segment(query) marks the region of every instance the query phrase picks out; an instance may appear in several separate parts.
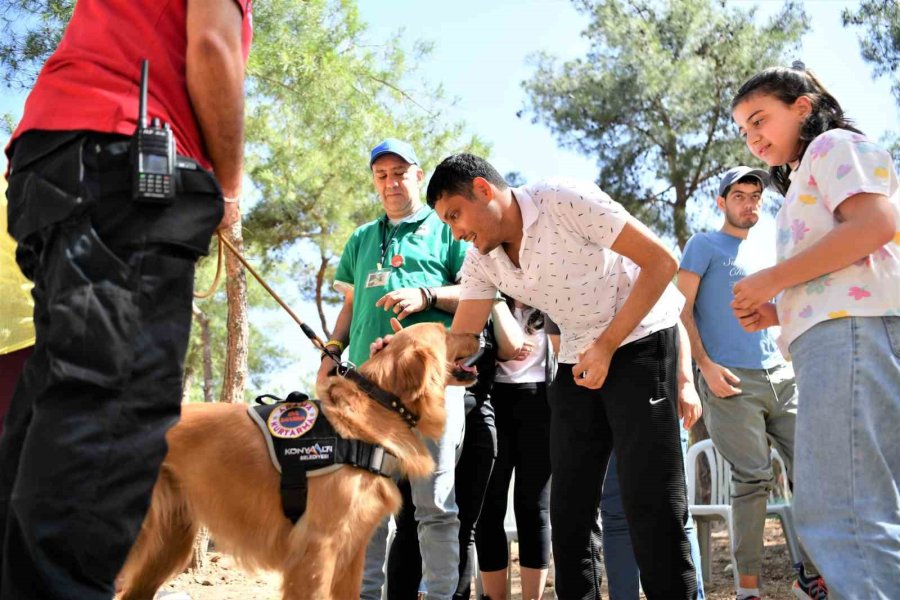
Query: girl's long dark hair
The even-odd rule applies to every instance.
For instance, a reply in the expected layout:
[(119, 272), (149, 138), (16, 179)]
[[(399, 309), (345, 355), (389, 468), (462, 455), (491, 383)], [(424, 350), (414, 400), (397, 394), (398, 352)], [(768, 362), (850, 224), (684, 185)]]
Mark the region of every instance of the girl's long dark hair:
[[(544, 319), (544, 315), (542, 311), (533, 309), (526, 322), (525, 333), (532, 334), (543, 328), (545, 324)], [(515, 300), (506, 294), (502, 294), (511, 312), (514, 313), (515, 307)], [(526, 308), (532, 308), (527, 306), (526, 306)]]
[[(770, 95), (791, 106), (800, 96), (806, 96), (811, 100), (812, 110), (801, 126), (798, 161), (802, 159), (809, 144), (812, 140), (826, 131), (839, 128), (861, 133), (845, 115), (837, 100), (829, 93), (815, 75), (804, 67), (802, 62), (796, 60), (792, 68), (772, 67), (764, 70), (750, 78), (740, 87), (731, 104), (732, 110), (743, 101), (758, 94)], [(792, 171), (788, 164), (769, 168), (772, 184), (781, 194), (785, 195), (790, 185), (789, 175)]]

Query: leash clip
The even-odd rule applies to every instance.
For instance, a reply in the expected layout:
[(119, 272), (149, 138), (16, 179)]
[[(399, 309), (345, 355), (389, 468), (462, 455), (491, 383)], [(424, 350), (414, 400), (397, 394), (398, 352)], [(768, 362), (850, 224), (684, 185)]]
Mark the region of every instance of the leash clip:
[(352, 370), (356, 370), (356, 366), (353, 362), (349, 361), (344, 361), (337, 364), (336, 369), (337, 374), (342, 377), (346, 377), (348, 372)]

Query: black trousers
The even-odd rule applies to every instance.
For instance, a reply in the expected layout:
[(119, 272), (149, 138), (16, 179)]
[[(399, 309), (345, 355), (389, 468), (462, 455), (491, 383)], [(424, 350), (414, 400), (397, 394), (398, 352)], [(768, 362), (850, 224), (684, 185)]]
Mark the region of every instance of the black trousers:
[(622, 500), (645, 593), (649, 600), (696, 599), (696, 576), (684, 527), (687, 516), (686, 492), (678, 431), (676, 375), (677, 330), (674, 326), (625, 345), (614, 353), (605, 384), (597, 391), (575, 385), (571, 365), (561, 364), (550, 392), (551, 421), (550, 452), (552, 469), (551, 498), (552, 545), (556, 570), (556, 594), (562, 600), (578, 599), (595, 600), (600, 597), (600, 534), (598, 524), (601, 489), (611, 451), (615, 447)]
[(139, 532), (166, 449), (165, 432), (179, 419), (183, 361), (190, 331), (194, 260), (207, 252), (209, 240), (222, 216), (221, 192), (212, 175), (195, 167), (178, 174), (178, 197), (168, 206), (132, 202), (127, 137), (90, 133), (28, 133), (16, 142), (8, 193), (10, 231), (19, 243), (17, 258), (24, 273), (34, 281), (36, 345), (15, 392), (0, 443), (0, 600), (45, 599), (110, 600), (114, 591), (114, 580)]
[[(466, 397), (466, 428), (461, 455), (455, 470), (455, 491), (460, 525), (459, 538), (460, 548), (459, 583), (453, 599), (469, 599), (471, 592), (471, 581), (473, 574), (473, 551), (475, 540), (475, 531), (497, 450), (497, 442), (492, 403), (483, 397), (477, 399), (467, 392)], [(422, 575), (421, 566), (422, 562), (410, 486), (408, 481), (404, 480), (398, 484), (403, 498), (403, 505), (396, 519), (397, 529), (390, 550), (387, 569), (387, 595), (390, 600), (415, 600)]]
[(521, 566), (536, 569), (546, 568), (549, 564), (550, 550), (550, 524), (549, 517), (551, 472), (549, 449), (550, 420), (546, 384), (542, 382), (517, 384), (495, 383), (492, 392), (492, 402), (495, 411), (498, 445), (497, 459), (491, 477), (476, 532), (476, 541), (481, 571), (498, 571), (508, 567), (508, 547), (504, 524), (508, 501), (508, 492), (513, 470), (516, 476), (513, 495), (514, 510), (519, 543)]

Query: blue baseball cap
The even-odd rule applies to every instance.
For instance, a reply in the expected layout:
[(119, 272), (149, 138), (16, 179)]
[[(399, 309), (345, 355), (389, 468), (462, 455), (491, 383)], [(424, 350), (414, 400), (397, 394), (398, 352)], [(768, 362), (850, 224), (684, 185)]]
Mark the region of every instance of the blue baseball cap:
[(371, 168), (376, 159), (385, 154), (395, 154), (410, 164), (419, 164), (418, 159), (415, 152), (410, 144), (404, 141), (393, 138), (387, 138), (380, 143), (371, 150), (369, 166)]
[(725, 173), (720, 181), (718, 195), (723, 197), (726, 189), (731, 185), (746, 176), (751, 176), (759, 180), (764, 190), (769, 185), (769, 175), (766, 171), (745, 166), (738, 166), (730, 169)]

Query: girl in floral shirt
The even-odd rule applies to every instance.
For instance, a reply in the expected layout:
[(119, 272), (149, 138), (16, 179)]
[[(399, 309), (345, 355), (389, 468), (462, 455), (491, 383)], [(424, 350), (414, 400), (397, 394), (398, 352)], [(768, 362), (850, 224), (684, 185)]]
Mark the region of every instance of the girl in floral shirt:
[[(733, 307), (743, 326), (750, 331), (781, 324), (781, 350), (793, 358), (799, 394), (795, 464), (794, 510), (799, 538), (828, 582), (832, 598), (897, 598), (900, 586), (900, 438), (895, 431), (900, 418), (900, 190), (891, 156), (850, 125), (837, 101), (801, 63), (791, 68), (767, 68), (744, 83), (732, 102), (733, 116), (752, 154), (769, 165), (774, 186), (785, 198), (777, 217), (778, 263), (735, 284)], [(769, 302), (778, 295), (777, 307)]]

